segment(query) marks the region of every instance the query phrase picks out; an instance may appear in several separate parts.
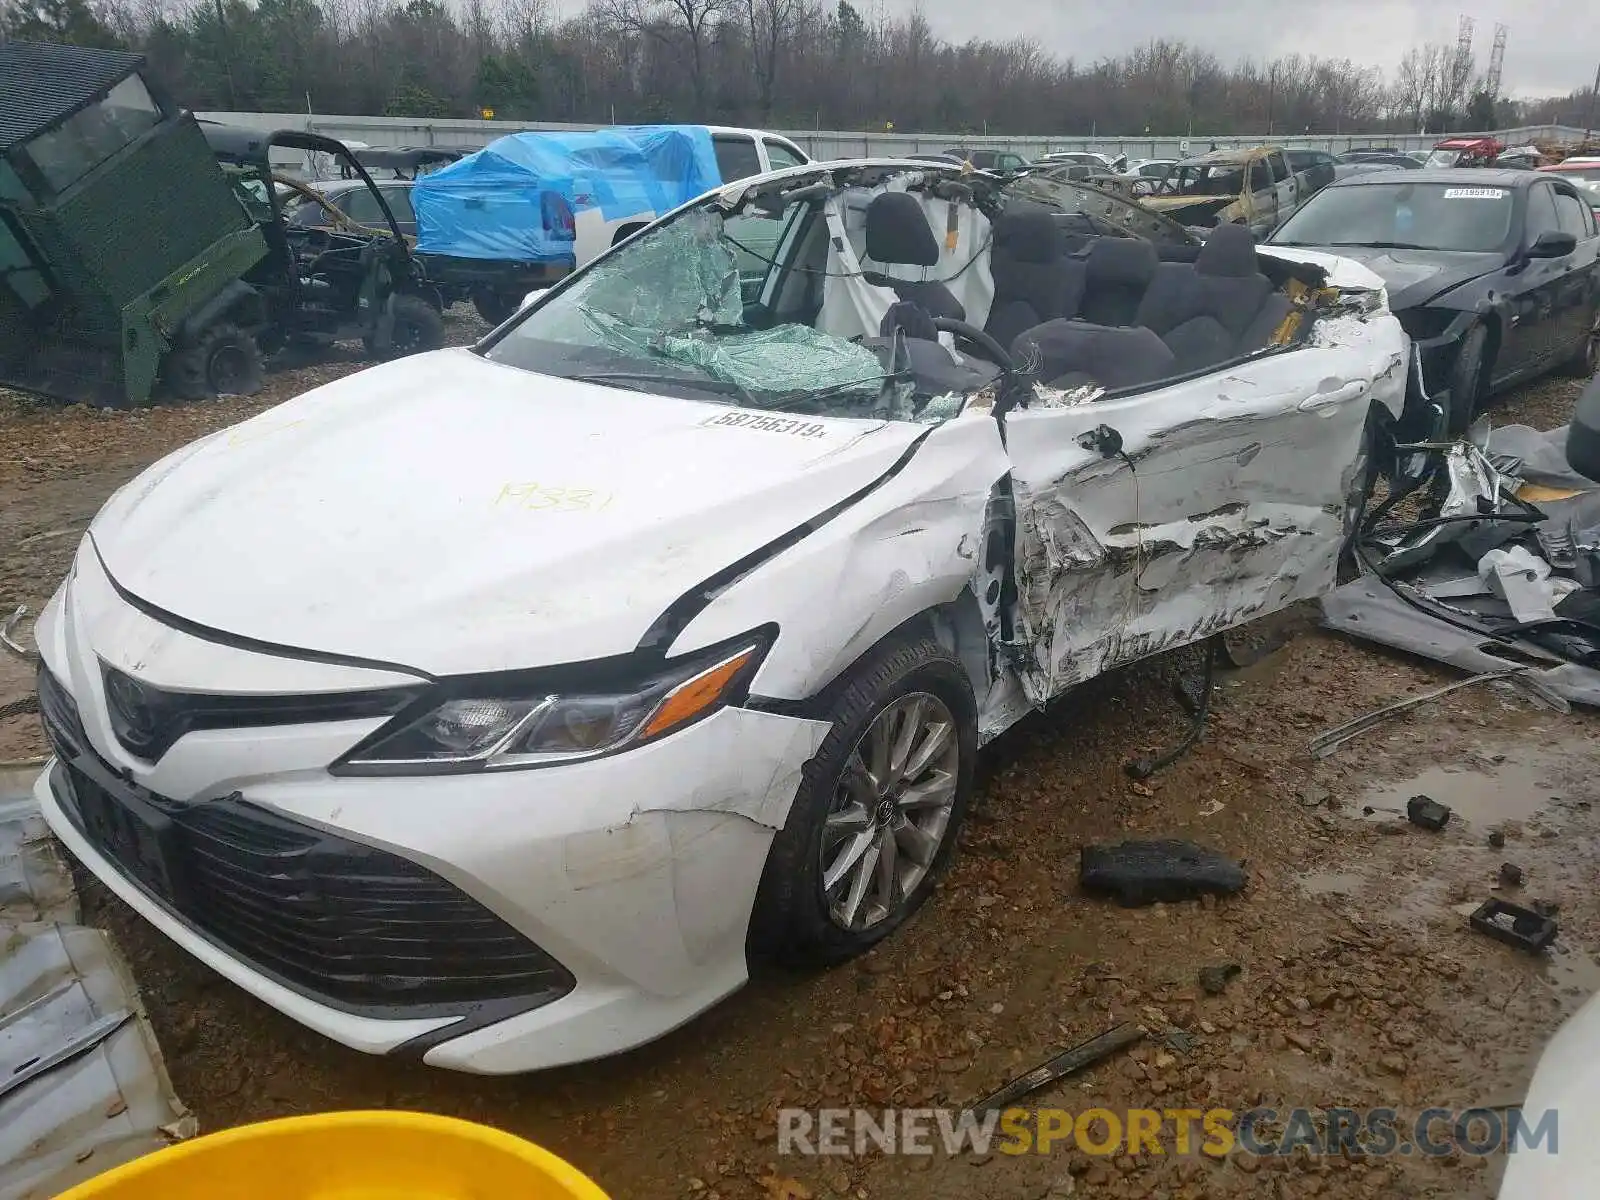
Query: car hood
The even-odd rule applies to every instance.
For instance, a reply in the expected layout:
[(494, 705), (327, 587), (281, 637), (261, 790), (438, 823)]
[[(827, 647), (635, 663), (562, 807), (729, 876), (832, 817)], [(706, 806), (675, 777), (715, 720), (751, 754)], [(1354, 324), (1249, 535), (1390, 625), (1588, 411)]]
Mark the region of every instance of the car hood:
[(1366, 248), (1355, 246), (1328, 247), (1329, 253), (1360, 262), (1384, 280), (1388, 290), (1391, 309), (1398, 311), (1425, 303), (1461, 284), (1502, 268), (1505, 260), (1499, 253), (1464, 253)]
[[(1576, 1116), (1577, 1134), (1566, 1134), (1557, 1144), (1554, 1136), (1538, 1150), (1525, 1144), (1509, 1155), (1497, 1200), (1584, 1200), (1593, 1195), (1595, 1179), (1600, 1178), (1600, 1141), (1585, 1136), (1583, 1120), (1600, 1101), (1600, 996), (1592, 997), (1560, 1027), (1542, 1053), (1522, 1107), (1525, 1128), (1536, 1129), (1548, 1113), (1555, 1112), (1562, 1125)], [(1549, 1128), (1565, 1134), (1553, 1120)]]
[(327, 385), (164, 458), (112, 497), (90, 527), (92, 543), (122, 591), (178, 617), (236, 637), (446, 674), (574, 662), (631, 651), (675, 599), (884, 476), (926, 429), (907, 423), (787, 417), (558, 379), (500, 365), (458, 348), (407, 358)]

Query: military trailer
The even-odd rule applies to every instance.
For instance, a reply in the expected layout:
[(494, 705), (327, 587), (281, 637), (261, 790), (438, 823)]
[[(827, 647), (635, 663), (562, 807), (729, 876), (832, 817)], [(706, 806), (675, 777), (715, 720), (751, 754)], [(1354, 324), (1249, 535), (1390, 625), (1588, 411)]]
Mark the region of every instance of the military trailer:
[(254, 391), (261, 385), (261, 353), (251, 329), (260, 319), (260, 296), (240, 280), (268, 255), (267, 239), (236, 198), (193, 117), (175, 106), (144, 73), (142, 55), (14, 40), (0, 43), (0, 384), (72, 402), (119, 408), (150, 404), (162, 382), (179, 398)]

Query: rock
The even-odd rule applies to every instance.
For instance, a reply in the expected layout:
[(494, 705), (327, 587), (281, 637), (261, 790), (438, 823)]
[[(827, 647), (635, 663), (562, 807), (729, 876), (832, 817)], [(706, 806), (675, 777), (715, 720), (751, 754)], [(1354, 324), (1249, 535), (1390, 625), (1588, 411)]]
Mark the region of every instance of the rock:
[(1166, 1070), (1175, 1064), (1177, 1060), (1174, 1055), (1164, 1052), (1160, 1052), (1155, 1056), (1154, 1065), (1158, 1070)]
[(1396, 1076), (1403, 1076), (1407, 1070), (1404, 1058), (1398, 1054), (1385, 1054), (1378, 1059), (1378, 1065), (1381, 1070), (1388, 1074)]
[(1410, 822), (1418, 827), (1435, 832), (1442, 830), (1450, 818), (1453, 810), (1425, 795), (1416, 795), (1407, 800), (1407, 815)]
[(1242, 1150), (1232, 1155), (1231, 1162), (1234, 1168), (1246, 1174), (1253, 1175), (1260, 1169), (1260, 1159), (1254, 1154)]
[(1506, 841), (1506, 837), (1503, 831), (1495, 830), (1489, 833), (1487, 841), (1489, 846), (1496, 849), (1504, 848)]
[(1089, 1168), (1084, 1177), (1085, 1184), (1096, 1187), (1103, 1187), (1111, 1182), (1113, 1177), (1111, 1169), (1104, 1162), (1095, 1162)]
[(1398, 1027), (1388, 1031), (1387, 1038), (1391, 1045), (1403, 1048), (1412, 1047), (1416, 1042), (1416, 1036), (1411, 1030), (1404, 1027)]
[(1219, 995), (1224, 992), (1229, 982), (1240, 974), (1242, 969), (1238, 964), (1230, 962), (1202, 967), (1197, 975), (1199, 986), (1207, 995)]
[(1308, 1054), (1312, 1052), (1314, 1043), (1310, 1036), (1297, 1030), (1288, 1032), (1284, 1035), (1288, 1043)]
[(1288, 1045), (1288, 1040), (1286, 1036), (1282, 1031), (1274, 1030), (1268, 1037), (1268, 1044), (1270, 1048), (1276, 1051), (1280, 1051), (1286, 1049)]
[(936, 989), (930, 980), (924, 976), (918, 976), (912, 980), (909, 990), (910, 997), (913, 1002), (919, 1004), (926, 1004), (932, 1001), (936, 993)]
[(1509, 862), (1505, 862), (1499, 867), (1498, 878), (1500, 883), (1509, 887), (1518, 887), (1522, 885), (1525, 878), (1523, 870), (1518, 866)]
[(1202, 1020), (1197, 1024), (1200, 1032), (1207, 1035), (1214, 1035), (1217, 1031), (1217, 1026), (1206, 1020)]

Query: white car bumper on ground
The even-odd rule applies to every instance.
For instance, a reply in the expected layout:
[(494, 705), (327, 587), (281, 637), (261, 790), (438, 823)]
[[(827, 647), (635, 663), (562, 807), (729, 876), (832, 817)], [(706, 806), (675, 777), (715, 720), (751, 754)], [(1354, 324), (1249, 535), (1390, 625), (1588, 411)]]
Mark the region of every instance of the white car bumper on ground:
[[(419, 1054), (428, 1064), (482, 1073), (522, 1072), (606, 1055), (653, 1039), (688, 1020), (745, 982), (747, 924), (767, 847), (826, 728), (815, 721), (728, 707), (671, 736), (612, 757), (541, 769), (434, 777), (339, 778), (326, 765), (382, 720), (190, 731), (152, 766), (125, 754), (111, 729), (99, 673), (107, 644), (147, 648), (146, 674), (186, 670), (195, 686), (246, 656), (262, 672), (297, 675), (298, 691), (324, 690), (349, 668), (267, 656), (190, 637), (120, 603), (86, 554), (65, 597), (53, 602), (40, 624), (41, 653), (57, 688), (43, 687), (46, 719), (60, 753), (35, 786), (51, 827), (72, 853), (139, 913), (219, 973), (295, 1019), (357, 1050)], [(100, 786), (126, 797), (161, 830), (129, 833), (125, 816), (96, 824), (93, 795)], [(182, 864), (152, 867), (139, 856), (151, 836), (182, 842)]]

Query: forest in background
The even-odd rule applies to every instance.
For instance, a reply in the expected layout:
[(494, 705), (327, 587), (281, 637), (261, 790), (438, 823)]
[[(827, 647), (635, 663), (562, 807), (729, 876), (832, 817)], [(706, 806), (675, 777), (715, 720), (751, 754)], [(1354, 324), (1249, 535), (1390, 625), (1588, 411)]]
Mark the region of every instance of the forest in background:
[(1085, 62), (1055, 54), (1033, 40), (947, 42), (918, 11), (905, 16), (856, 0), (594, 0), (577, 16), (561, 17), (543, 0), (227, 0), (3, 0), (0, 31), (9, 37), (135, 48), (176, 100), (196, 110), (279, 111), (426, 117), (472, 117), (602, 124), (689, 121), (796, 129), (929, 131), (1037, 135), (1434, 133), (1548, 123), (1585, 124), (1596, 108), (1591, 88), (1536, 102), (1497, 100), (1485, 91), (1480, 63), (1453, 43), (1413, 46), (1386, 72), (1350, 62), (1299, 55), (1232, 62), (1182, 41), (1153, 39), (1116, 58)]

